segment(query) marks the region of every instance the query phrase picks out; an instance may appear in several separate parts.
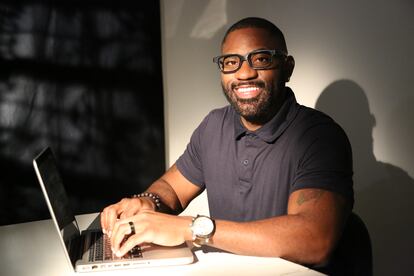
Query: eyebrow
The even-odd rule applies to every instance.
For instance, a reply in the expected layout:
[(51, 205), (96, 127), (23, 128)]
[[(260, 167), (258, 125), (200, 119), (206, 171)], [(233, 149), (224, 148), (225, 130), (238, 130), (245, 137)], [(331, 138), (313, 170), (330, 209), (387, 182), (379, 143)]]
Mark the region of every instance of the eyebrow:
[[(240, 54), (241, 55), (243, 55), (243, 56), (247, 54), (255, 51), (264, 50), (273, 50), (275, 49), (263, 48), (258, 48), (253, 50), (252, 50), (244, 54)], [(222, 51), (222, 55), (239, 55), (239, 54), (233, 53), (223, 53)]]

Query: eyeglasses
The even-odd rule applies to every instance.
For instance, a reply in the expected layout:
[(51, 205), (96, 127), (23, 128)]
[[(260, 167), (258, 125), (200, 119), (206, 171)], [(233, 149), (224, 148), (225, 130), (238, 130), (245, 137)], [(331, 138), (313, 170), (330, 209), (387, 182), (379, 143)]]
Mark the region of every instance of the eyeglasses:
[(217, 63), (218, 66), (222, 73), (233, 73), (237, 71), (241, 68), (243, 61), (247, 61), (252, 69), (258, 70), (273, 69), (275, 66), (275, 58), (284, 58), (287, 56), (285, 52), (278, 50), (256, 50), (249, 53), (244, 56), (237, 54), (230, 54), (219, 56), (213, 58), (213, 62)]

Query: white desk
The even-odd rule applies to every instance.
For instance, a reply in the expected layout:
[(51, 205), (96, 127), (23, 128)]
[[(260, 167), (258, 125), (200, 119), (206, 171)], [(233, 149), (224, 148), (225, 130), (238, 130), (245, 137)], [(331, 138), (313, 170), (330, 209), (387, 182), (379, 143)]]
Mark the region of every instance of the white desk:
[[(278, 258), (267, 258), (243, 256), (220, 252), (211, 252), (205, 253), (200, 250), (193, 250), (196, 257), (194, 264), (176, 266), (130, 269), (107, 272), (75, 273), (67, 262), (55, 229), (51, 220), (40, 221), (4, 226), (0, 226), (0, 276), (55, 276), (76, 275), (80, 276), (123, 275), (212, 275), (267, 275), (314, 276), (322, 274), (291, 262)], [(96, 213), (77, 216), (80, 229), (86, 229), (96, 217)]]

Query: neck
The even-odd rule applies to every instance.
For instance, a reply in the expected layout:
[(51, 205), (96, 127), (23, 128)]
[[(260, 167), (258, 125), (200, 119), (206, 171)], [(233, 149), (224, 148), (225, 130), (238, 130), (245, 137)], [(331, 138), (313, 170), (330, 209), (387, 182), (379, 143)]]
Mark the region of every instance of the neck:
[(255, 131), (261, 127), (263, 126), (263, 124), (253, 123), (248, 121), (243, 117), (241, 117), (241, 121), (245, 128), (249, 130), (250, 131)]

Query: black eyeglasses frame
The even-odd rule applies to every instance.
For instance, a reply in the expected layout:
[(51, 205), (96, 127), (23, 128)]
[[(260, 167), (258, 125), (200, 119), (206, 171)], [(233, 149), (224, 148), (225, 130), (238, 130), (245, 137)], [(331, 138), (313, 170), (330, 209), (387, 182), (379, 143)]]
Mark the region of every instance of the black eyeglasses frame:
[[(258, 49), (260, 50), (255, 50), (250, 52), (243, 56), (244, 55), (236, 54), (229, 54), (217, 56), (213, 58), (213, 62), (217, 64), (220, 70), (223, 74), (229, 74), (237, 72), (241, 67), (244, 61), (248, 62), (250, 67), (256, 70), (264, 70), (273, 69), (270, 67), (261, 67), (253, 66), (250, 57), (254, 54), (266, 52), (266, 53), (270, 53), (271, 57), (282, 57), (286, 58), (287, 57), (287, 53), (285, 51), (272, 49), (274, 50), (262, 49)], [(224, 71), (220, 63), (220, 60), (224, 59), (232, 56), (236, 56), (240, 58), (240, 63), (238, 67), (236, 69), (228, 71)]]

